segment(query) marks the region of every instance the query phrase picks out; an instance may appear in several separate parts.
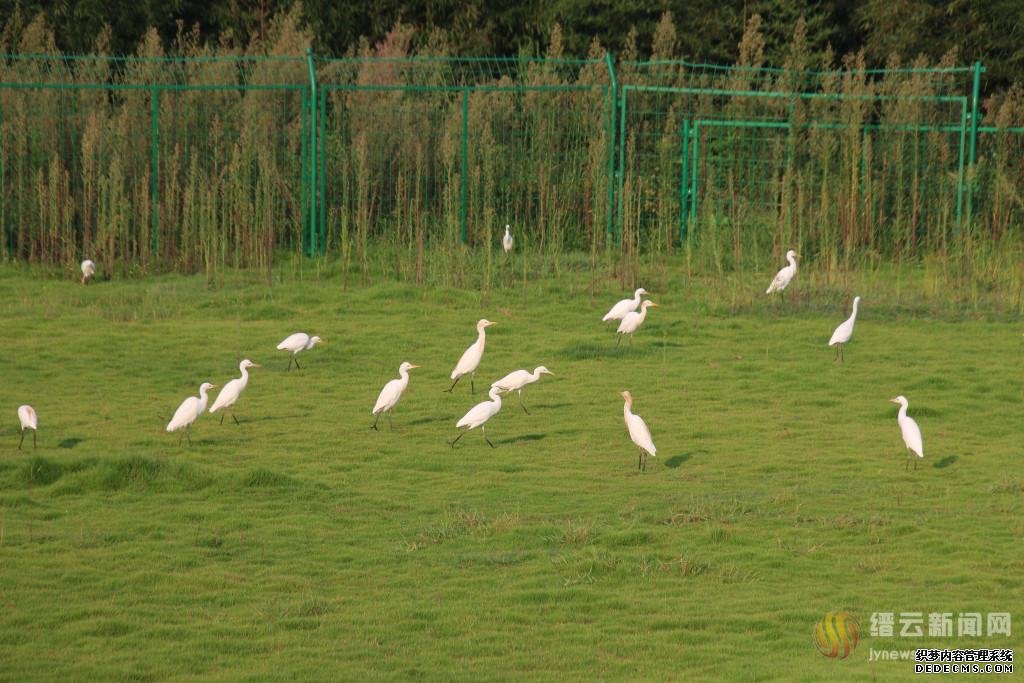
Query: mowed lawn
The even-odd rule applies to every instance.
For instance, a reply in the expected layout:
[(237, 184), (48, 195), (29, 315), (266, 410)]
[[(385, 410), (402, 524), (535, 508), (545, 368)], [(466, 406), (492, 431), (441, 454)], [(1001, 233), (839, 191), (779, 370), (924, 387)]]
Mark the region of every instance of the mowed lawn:
[[(1022, 647), (1024, 628), (1024, 330), (1020, 324), (911, 315), (866, 296), (845, 364), (836, 363), (825, 342), (847, 312), (843, 297), (774, 303), (759, 295), (735, 314), (709, 303), (716, 289), (674, 276), (645, 285), (659, 304), (629, 347), (615, 349), (614, 328), (599, 319), (626, 292), (610, 281), (593, 296), (572, 277), (513, 284), (489, 293), (383, 284), (343, 290), (337, 277), (292, 277), (285, 283), (240, 275), (208, 290), (201, 277), (102, 282), (88, 287), (5, 269), (0, 281), (0, 680), (82, 679), (358, 680), (363, 678), (762, 680), (910, 680), (913, 663), (868, 662), (869, 648)], [(880, 638), (868, 635), (871, 612), (932, 612), (1013, 612), (1012, 637)], [(163, 430), (178, 404), (205, 380), (221, 385), (236, 375), (240, 356), (260, 363), (236, 408), (241, 425), (206, 414), (195, 426), (191, 449)], [(488, 426), (492, 450), (475, 430), (450, 449), (456, 422), (504, 373), (543, 364), (556, 374), (526, 389), (527, 416), (512, 396)], [(828, 660), (812, 645), (811, 630), (826, 611), (848, 610), (860, 619), (864, 638), (849, 660)], [(370, 410), (381, 387), (405, 360), (419, 364), (389, 430), (370, 431)], [(482, 317), (494, 319), (473, 397), (467, 380), (447, 395), (448, 375)], [(629, 389), (660, 450), (642, 475), (622, 420), (621, 390)], [(926, 458), (909, 473), (891, 396), (905, 394), (924, 435)], [(303, 370), (286, 372), (287, 356), (273, 347), (290, 332), (321, 334), (329, 344), (299, 355)], [(32, 403), (40, 415), (39, 447), (19, 452), (16, 408)], [(770, 274), (750, 284), (763, 292)]]

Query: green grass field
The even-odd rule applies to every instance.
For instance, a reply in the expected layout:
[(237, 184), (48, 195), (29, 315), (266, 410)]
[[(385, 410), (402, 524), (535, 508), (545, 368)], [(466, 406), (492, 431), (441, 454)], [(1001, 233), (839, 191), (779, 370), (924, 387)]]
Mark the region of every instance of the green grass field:
[[(273, 280), (247, 273), (226, 276), (211, 289), (199, 276), (104, 282), (87, 287), (14, 268), (0, 269), (0, 419), (0, 680), (78, 680), (443, 678), (448, 679), (913, 680), (912, 662), (868, 662), (869, 650), (1023, 646), (1024, 438), (1023, 328), (1010, 317), (930, 308), (907, 294), (917, 286), (911, 273), (897, 289), (866, 282), (858, 327), (842, 365), (825, 345), (853, 293), (814, 284), (813, 268), (799, 275), (785, 306), (762, 295), (771, 273), (744, 280), (689, 279), (671, 267), (643, 282), (658, 303), (631, 346), (615, 349), (613, 327), (598, 321), (627, 288), (578, 274), (501, 281), (486, 293), (383, 283), (342, 288), (337, 274), (309, 266)], [(1014, 613), (1012, 637), (884, 638), (867, 635), (871, 612)], [(236, 375), (239, 355), (261, 363), (237, 407), (241, 426), (206, 415), (195, 425), (192, 449), (162, 430), (179, 402), (206, 380), (220, 385)], [(542, 364), (557, 374), (527, 388), (528, 416), (511, 399), (487, 427), (493, 450), (474, 432), (450, 449), (455, 423), (506, 371)], [(826, 612), (847, 609), (860, 619), (864, 636), (852, 657), (826, 659), (812, 645), (811, 630)], [(404, 359), (420, 364), (394, 417), (395, 430), (370, 431), (373, 400)], [(447, 395), (448, 375), (483, 316), (500, 323), (490, 330), (474, 397), (467, 381)], [(629, 388), (660, 449), (641, 475), (622, 420), (621, 390)], [(891, 397), (903, 393), (923, 432), (926, 458), (908, 473)], [(297, 329), (324, 336), (329, 344), (301, 355), (303, 370), (288, 372), (277, 342)], [(40, 415), (39, 449), (18, 451), (16, 407), (32, 403)]]

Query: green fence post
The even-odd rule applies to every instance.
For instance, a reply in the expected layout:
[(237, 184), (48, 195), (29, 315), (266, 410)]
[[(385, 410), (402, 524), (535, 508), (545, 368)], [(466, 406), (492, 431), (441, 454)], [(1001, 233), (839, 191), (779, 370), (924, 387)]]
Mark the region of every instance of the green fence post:
[(699, 122), (694, 125), (692, 133), (693, 141), (692, 147), (691, 182), (690, 186), (691, 190), (690, 208), (691, 210), (691, 222), (695, 223), (697, 216), (698, 184), (699, 152)]
[(616, 117), (618, 110), (618, 87), (613, 58), (610, 52), (606, 51), (605, 56), (605, 62), (608, 70), (610, 81), (608, 124), (608, 143), (609, 147), (608, 184), (607, 231), (610, 239), (614, 234), (615, 196), (615, 181), (616, 173), (615, 160), (616, 140), (615, 136), (616, 128)]
[(977, 142), (981, 75), (984, 70), (981, 61), (976, 61), (973, 66), (973, 77), (971, 107), (968, 161), (970, 176), (967, 187), (967, 207), (966, 214), (968, 222), (972, 220), (973, 195), (976, 171), (975, 167)]
[(625, 86), (622, 91), (621, 100), (619, 106), (619, 133), (618, 142), (619, 152), (617, 206), (617, 228), (616, 233), (617, 244), (621, 244), (623, 234), (624, 212), (624, 187), (625, 165), (624, 157), (627, 140), (625, 131), (629, 86)]
[(469, 88), (463, 88), (462, 111), (461, 169), (460, 189), (461, 193), (460, 220), (460, 228), (461, 240), (464, 245), (468, 242), (468, 227), (467, 223), (468, 207), (468, 157), (469, 135), (468, 125), (469, 111)]
[(319, 182), (317, 207), (319, 211), (320, 249), (321, 253), (326, 253), (327, 237), (326, 209), (327, 199), (326, 146), (326, 97), (322, 93), (318, 98), (320, 110), (319, 115), (319, 127), (317, 135), (319, 166), (317, 176)]
[(689, 180), (688, 176), (689, 172), (688, 164), (690, 125), (689, 119), (684, 119), (681, 131), (682, 144), (681, 155), (680, 194), (680, 243), (681, 247), (685, 243), (687, 236), (687, 228), (689, 193)]
[(955, 227), (957, 236), (959, 236), (962, 226), (963, 195), (965, 191), (964, 182), (965, 154), (965, 146), (968, 126), (966, 101), (961, 102), (961, 118), (958, 167), (957, 184), (956, 221)]
[(307, 256), (313, 255), (318, 250), (316, 235), (317, 199), (317, 108), (317, 86), (315, 73), (313, 52), (311, 48), (307, 48), (306, 54), (310, 83), (310, 136), (309, 149), (310, 153), (309, 166), (309, 187), (307, 194), (310, 200), (307, 228), (307, 239), (306, 250)]
[(151, 240), (151, 249), (154, 256), (158, 255), (159, 247), (159, 240), (158, 185), (159, 151), (158, 145), (159, 101), (159, 89), (154, 86), (151, 90)]

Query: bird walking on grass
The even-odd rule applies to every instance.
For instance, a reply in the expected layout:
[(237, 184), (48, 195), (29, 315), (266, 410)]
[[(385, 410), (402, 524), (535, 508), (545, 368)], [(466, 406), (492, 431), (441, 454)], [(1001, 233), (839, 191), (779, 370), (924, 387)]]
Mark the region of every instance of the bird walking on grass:
[(293, 360), (297, 369), (301, 369), (298, 362), (297, 355), (300, 351), (311, 349), (317, 344), (326, 342), (318, 336), (311, 336), (305, 333), (299, 332), (289, 336), (276, 346), (277, 350), (285, 350), (291, 352), (288, 367), (286, 371), (290, 370)]
[(602, 319), (603, 322), (614, 320), (621, 320), (629, 313), (636, 311), (641, 304), (641, 296), (649, 293), (642, 287), (636, 290), (633, 298), (629, 298), (621, 300), (614, 305)]
[(84, 286), (93, 278), (96, 270), (95, 264), (91, 259), (86, 259), (81, 262), (82, 281), (81, 281)]
[(629, 334), (632, 342), (632, 336), (645, 320), (648, 307), (658, 307), (658, 304), (646, 299), (641, 306), (639, 312), (629, 312), (623, 317), (617, 330), (617, 340), (616, 347), (620, 344), (623, 335)]
[(542, 374), (555, 375), (544, 366), (539, 366), (531, 373), (524, 369), (517, 370), (512, 372), (493, 383), (491, 387), (497, 387), (507, 393), (514, 391), (518, 392), (520, 404), (524, 412), (529, 413), (522, 399), (522, 391), (525, 386), (539, 380)]
[(34, 408), (29, 405), (21, 405), (17, 410), (21, 428), (21, 438), (19, 442), (18, 450), (21, 450), (26, 429), (31, 429), (33, 434), (33, 449), (36, 449), (36, 436), (38, 428), (38, 417)]
[(208, 391), (217, 386), (205, 381), (199, 388), (199, 396), (189, 396), (180, 404), (166, 428), (168, 433), (183, 429), (183, 434), (179, 436), (179, 446), (181, 445), (182, 437), (187, 436), (190, 447), (191, 445), (190, 427), (206, 409), (208, 402)]
[(506, 224), (505, 229), (504, 235), (502, 239), (502, 243), (503, 249), (505, 253), (510, 253), (513, 247), (514, 240), (510, 232), (510, 225)]
[[(239, 369), (241, 373), (241, 377), (229, 381), (224, 386), (209, 410), (210, 413), (214, 413), (219, 410), (232, 408), (244, 389), (246, 388), (249, 378), (248, 369), (260, 366), (245, 358), (239, 365)], [(239, 423), (233, 409), (231, 411), (232, 417), (236, 424), (240, 424)], [(223, 424), (224, 418), (223, 413), (219, 424)]]
[[(900, 405), (897, 419), (901, 432), (902, 437), (908, 451), (907, 469), (909, 469), (909, 464), (914, 455), (919, 459), (923, 459), (923, 443), (921, 431), (915, 420), (907, 415), (908, 401), (904, 396), (901, 395), (891, 399), (890, 402)], [(915, 471), (917, 467), (917, 459), (913, 462)]]
[(485, 423), (500, 411), (502, 404), (501, 389), (496, 386), (492, 386), (488, 394), (491, 400), (479, 403), (469, 410), (457, 423), (457, 428), (466, 428), (453, 440), (448, 443), (453, 449), (455, 445), (468, 431), (480, 426), (484, 440), (493, 448), (495, 447), (486, 436)]
[(631, 439), (639, 450), (638, 471), (646, 471), (646, 454), (656, 458), (656, 448), (653, 442), (650, 431), (642, 418), (632, 412), (633, 397), (629, 391), (624, 391), (620, 393), (624, 400), (624, 420)]
[(780, 269), (773, 279), (765, 293), (770, 294), (777, 291), (782, 293), (791, 282), (795, 276), (797, 271), (797, 264), (796, 259), (799, 255), (793, 250), (788, 250), (786, 256), (789, 265)]
[(375, 420), (371, 428), (377, 431), (377, 424), (381, 413), (387, 412), (389, 428), (393, 428), (391, 422), (391, 412), (399, 401), (409, 382), (409, 370), (421, 367), (404, 361), (399, 368), (399, 378), (393, 379), (386, 383), (379, 395), (372, 411)]
[(857, 315), (860, 297), (856, 296), (853, 301), (852, 312), (851, 316), (836, 328), (829, 342), (829, 346), (835, 346), (837, 347), (835, 360), (843, 361), (843, 346), (851, 340)]
[(460, 379), (468, 373), (471, 377), (471, 393), (475, 394), (475, 372), (482, 359), (485, 347), (485, 329), (498, 323), (481, 318), (477, 324), (478, 337), (475, 343), (468, 347), (461, 357), (450, 375), (453, 383), (446, 392), (451, 393)]

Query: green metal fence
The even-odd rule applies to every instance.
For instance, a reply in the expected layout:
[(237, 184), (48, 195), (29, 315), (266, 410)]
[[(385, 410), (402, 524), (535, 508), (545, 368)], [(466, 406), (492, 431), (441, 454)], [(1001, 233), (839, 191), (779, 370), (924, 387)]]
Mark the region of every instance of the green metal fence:
[[(840, 244), (848, 250), (903, 251), (953, 238), (966, 228), (1000, 237), (1022, 223), (1024, 107), (1011, 97), (982, 116), (979, 92), (983, 66), (916, 69), (811, 71), (690, 64), (682, 61), (616, 62), (612, 59), (453, 58), (435, 57), (326, 59), (310, 54), (283, 57), (131, 58), (12, 55), (0, 56), (0, 258), (67, 264), (88, 253), (107, 269), (200, 268), (267, 263), (281, 246), (315, 252), (364, 250), (373, 241), (386, 240), (420, 255), (429, 243), (491, 245), (509, 223), (524, 246), (545, 250), (613, 248), (623, 240), (642, 249), (671, 250), (702, 235), (732, 235), (734, 243)], [(887, 244), (879, 244), (879, 226), (886, 226)]]

